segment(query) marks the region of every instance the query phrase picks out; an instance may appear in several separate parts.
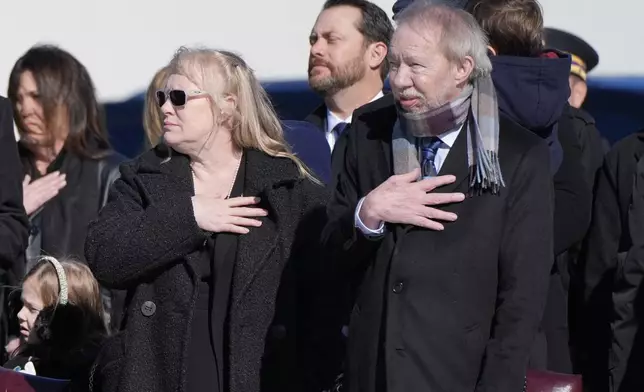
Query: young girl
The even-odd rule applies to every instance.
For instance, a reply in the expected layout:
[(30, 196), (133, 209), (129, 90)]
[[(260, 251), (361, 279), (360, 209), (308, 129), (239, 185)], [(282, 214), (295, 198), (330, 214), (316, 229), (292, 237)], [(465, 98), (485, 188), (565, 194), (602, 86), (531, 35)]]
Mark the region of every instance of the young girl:
[(89, 374), (104, 339), (108, 333), (105, 320), (99, 285), (87, 266), (75, 261), (59, 261), (52, 257), (44, 256), (26, 275), (22, 287), (22, 308), (18, 314), (21, 336), (24, 341), (3, 367), (44, 377), (70, 380), (74, 391), (89, 390)]

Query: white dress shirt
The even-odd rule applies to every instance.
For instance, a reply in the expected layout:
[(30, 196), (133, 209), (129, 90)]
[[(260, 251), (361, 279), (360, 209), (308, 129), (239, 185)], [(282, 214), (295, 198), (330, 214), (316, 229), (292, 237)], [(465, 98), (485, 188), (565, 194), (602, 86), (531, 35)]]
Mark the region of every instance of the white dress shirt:
[[(439, 175), (446, 174), (451, 174), (449, 173), (439, 173), (445, 161), (450, 150), (454, 144), (464, 125), (461, 125), (460, 127), (444, 133), (438, 136), (441, 141), (441, 143), (436, 154), (434, 161), (434, 165)], [(384, 234), (384, 222), (381, 222), (378, 229), (374, 230), (367, 227), (361, 220), (359, 216), (359, 213), (364, 202), (365, 196), (358, 202), (354, 215), (355, 227), (359, 229), (363, 234), (369, 237), (377, 237)]]
[[(333, 151), (334, 146), (336, 142), (337, 135), (333, 131), (334, 127), (338, 124), (342, 122), (350, 124), (352, 120), (352, 114), (345, 119), (341, 119), (327, 108), (326, 124), (325, 135), (331, 151)], [(368, 103), (372, 102), (384, 96), (383, 92), (379, 91)]]

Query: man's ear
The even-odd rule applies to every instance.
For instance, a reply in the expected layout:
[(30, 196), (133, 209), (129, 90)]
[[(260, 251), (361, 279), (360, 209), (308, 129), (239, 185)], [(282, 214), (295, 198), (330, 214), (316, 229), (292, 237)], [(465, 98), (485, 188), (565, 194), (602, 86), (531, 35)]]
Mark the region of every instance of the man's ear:
[(465, 56), (460, 62), (455, 65), (455, 81), (457, 85), (459, 85), (468, 81), (474, 69), (474, 59), (470, 56)]
[(367, 56), (366, 60), (368, 64), (371, 69), (376, 69), (380, 68), (382, 63), (386, 61), (386, 57), (388, 52), (388, 48), (384, 43), (380, 42), (376, 42), (369, 45), (368, 49), (366, 52)]

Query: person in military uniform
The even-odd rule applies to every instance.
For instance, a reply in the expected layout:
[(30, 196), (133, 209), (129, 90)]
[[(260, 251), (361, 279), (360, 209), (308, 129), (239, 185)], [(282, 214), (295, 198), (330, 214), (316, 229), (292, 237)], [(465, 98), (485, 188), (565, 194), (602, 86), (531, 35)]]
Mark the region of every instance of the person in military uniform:
[[(587, 92), (587, 74), (599, 64), (599, 54), (585, 41), (576, 35), (554, 28), (544, 28), (544, 39), (547, 47), (571, 54), (571, 68), (569, 78), (571, 94), (569, 98), (570, 109), (567, 113), (575, 131), (582, 151), (582, 163), (584, 170), (584, 175), (589, 183), (595, 184), (593, 198), (597, 200), (596, 182), (606, 154), (610, 148), (609, 143), (604, 139), (596, 128), (595, 119), (588, 113), (581, 108), (586, 98)], [(572, 247), (565, 255), (559, 255), (557, 262), (568, 265), (570, 274), (569, 289), (569, 316), (571, 345), (574, 371), (588, 373), (588, 358), (597, 356), (588, 351), (588, 335), (584, 327), (589, 320), (583, 309), (588, 309), (588, 302), (585, 298), (584, 292), (588, 290), (588, 283), (582, 267), (587, 263), (585, 256), (580, 256), (581, 246)]]
[(604, 154), (609, 150), (610, 146), (601, 136), (596, 127), (594, 118), (581, 108), (587, 96), (587, 75), (599, 64), (599, 56), (595, 49), (580, 37), (565, 31), (553, 28), (544, 28), (544, 36), (546, 47), (565, 52), (571, 55), (571, 67), (569, 81), (571, 93), (569, 99), (571, 108), (570, 115), (576, 126), (577, 134), (582, 150), (582, 158), (587, 180), (594, 184), (596, 175), (603, 162)]

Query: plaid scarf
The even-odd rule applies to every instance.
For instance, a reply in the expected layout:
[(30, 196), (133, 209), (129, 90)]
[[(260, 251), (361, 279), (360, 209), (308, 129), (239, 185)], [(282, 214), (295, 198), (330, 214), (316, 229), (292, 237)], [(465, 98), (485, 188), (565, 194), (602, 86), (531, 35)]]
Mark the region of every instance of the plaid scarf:
[(498, 159), (499, 127), (498, 107), (495, 90), (490, 76), (478, 79), (473, 85), (468, 85), (455, 100), (433, 110), (423, 113), (408, 113), (398, 109), (398, 120), (394, 127), (392, 138), (392, 144), (394, 167), (394, 174), (400, 174), (407, 173), (420, 167), (418, 148), (418, 138), (436, 136), (465, 124), (465, 129), (467, 133), (467, 148), (470, 183), (470, 193), (477, 194), (487, 191), (497, 195), (501, 187), (505, 186)]

